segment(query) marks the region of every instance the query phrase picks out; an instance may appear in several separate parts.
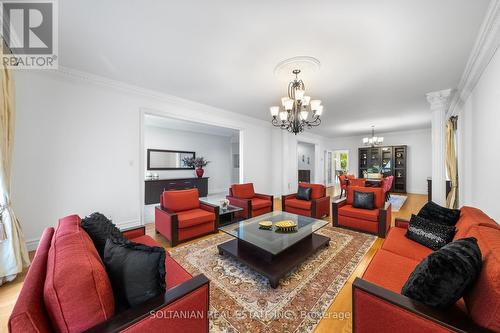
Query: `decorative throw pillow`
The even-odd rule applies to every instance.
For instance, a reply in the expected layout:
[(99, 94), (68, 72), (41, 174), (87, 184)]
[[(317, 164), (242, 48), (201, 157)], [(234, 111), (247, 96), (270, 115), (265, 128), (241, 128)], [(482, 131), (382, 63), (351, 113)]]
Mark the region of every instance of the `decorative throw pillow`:
[(160, 247), (152, 247), (132, 242), (124, 243), (117, 241), (111, 237), (107, 239), (104, 252), (104, 263), (110, 279), (114, 294), (117, 307), (121, 309), (136, 306), (146, 301), (163, 294), (166, 288), (165, 279), (165, 250)]
[(474, 283), (480, 274), (482, 263), (482, 259), (481, 252), (477, 244), (477, 238), (471, 237), (454, 241), (444, 246), (440, 249), (430, 254), (419, 263), (409, 277), (402, 289), (402, 294), (429, 306), (440, 308), (445, 308), (455, 304)]
[(97, 212), (95, 212), (81, 220), (81, 226), (88, 234), (92, 240), (101, 258), (105, 257), (104, 256), (104, 249), (106, 241), (109, 237), (113, 237), (117, 241), (125, 243), (129, 243), (129, 240), (125, 238), (120, 230), (104, 215)]
[(457, 222), (460, 217), (460, 209), (450, 209), (439, 205), (431, 201), (430, 201), (425, 204), (423, 208), (419, 211), (418, 216), (432, 221), (436, 223), (454, 226)]
[(312, 190), (313, 189), (300, 186), (299, 185), (297, 193), (296, 198), (300, 200), (305, 200), (310, 201), (311, 199), (311, 192)]
[(372, 192), (368, 192), (354, 191), (353, 200), (353, 204), (351, 205), (355, 208), (366, 209), (373, 210), (374, 208), (374, 193)]
[(433, 222), (412, 214), (406, 234), (406, 237), (410, 239), (434, 250), (437, 250), (452, 241), (456, 231), (456, 227), (441, 224)]

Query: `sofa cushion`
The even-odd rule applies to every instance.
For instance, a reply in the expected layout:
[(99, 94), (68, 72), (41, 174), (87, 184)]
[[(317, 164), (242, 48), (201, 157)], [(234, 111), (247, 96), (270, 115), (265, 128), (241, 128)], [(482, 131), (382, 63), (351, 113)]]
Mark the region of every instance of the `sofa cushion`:
[(199, 199), (198, 188), (184, 190), (168, 191), (164, 191), (162, 195), (162, 206), (172, 211), (177, 212), (193, 209), (199, 208)]
[(308, 201), (312, 199), (311, 198), (312, 189), (308, 187), (300, 186), (299, 185), (297, 192), (296, 198), (300, 200), (304, 200)]
[(370, 209), (372, 210), (357, 208), (352, 207), (354, 206), (348, 205), (344, 205), (338, 209), (338, 214), (343, 216), (347, 216), (355, 218), (367, 220), (372, 221), (378, 221), (379, 211), (379, 209)]
[(434, 222), (451, 226), (455, 225), (460, 217), (460, 209), (451, 209), (441, 206), (437, 204), (432, 201), (428, 201), (421, 209), (417, 215), (421, 217)]
[(348, 205), (352, 205), (354, 200), (354, 191), (365, 192), (369, 192), (374, 193), (374, 202), (375, 208), (383, 208), (385, 204), (385, 196), (382, 188), (371, 187), (349, 186), (347, 188), (347, 195), (346, 202)]
[(243, 184), (233, 184), (231, 187), (232, 191), (232, 195), (237, 198), (247, 199), (251, 199), (255, 196), (255, 192), (254, 190), (253, 183), (247, 183)]
[(481, 224), (471, 228), (469, 234), (471, 237), (475, 237), (481, 250), (483, 262), (483, 266), (478, 279), (475, 284), (465, 296), (465, 301), (470, 314), (473, 320), (481, 326), (496, 332), (500, 332), (500, 230), (495, 226), (487, 224)]
[(415, 260), (392, 253), (381, 248), (374, 257), (363, 275), (363, 279), (381, 286), (399, 294), (408, 277), (418, 264), (419, 262)]
[(299, 183), (299, 187), (302, 187), (311, 188), (311, 199), (318, 199), (324, 197), (326, 194), (326, 190), (324, 185), (318, 184), (301, 183), (303, 182)]
[(85, 230), (92, 240), (101, 258), (103, 258), (104, 249), (106, 241), (109, 237), (113, 237), (114, 239), (123, 243), (127, 243), (130, 241), (123, 236), (122, 232), (104, 215), (97, 212), (95, 212), (90, 215), (83, 218), (80, 225)]
[(354, 208), (364, 209), (368, 210), (372, 210), (375, 208), (374, 205), (374, 193), (368, 192), (354, 191), (354, 196), (352, 206)]
[(76, 214), (59, 220), (59, 224), (54, 234), (48, 256), (46, 278), (44, 286), (44, 302), (49, 316), (56, 331), (63, 332), (80, 332), (110, 318), (114, 313), (114, 301), (112, 289), (107, 273), (99, 255), (87, 233), (80, 226), (80, 219)]
[(115, 297), (116, 305), (123, 309), (139, 305), (151, 299), (159, 296), (165, 292), (165, 249), (157, 246), (149, 246), (142, 244), (130, 242), (124, 243), (119, 240), (117, 241), (110, 237), (106, 242), (104, 252), (104, 262), (111, 281)]
[(479, 275), (482, 263), (481, 254), (475, 238), (471, 237), (454, 241), (444, 246), (431, 254), (419, 263), (415, 269), (410, 275), (401, 292), (406, 296), (432, 307), (443, 308), (447, 308), (456, 303), (475, 282)]
[(416, 242), (407, 238), (406, 237), (406, 229), (404, 228), (394, 227), (390, 229), (388, 234), (382, 246), (382, 249), (408, 258), (419, 262), (433, 252), (431, 249)]
[(462, 238), (467, 237), (469, 231), (473, 226), (481, 224), (486, 224), (491, 225), (495, 227), (500, 228), (496, 222), (483, 212), (479, 209), (465, 206), (460, 209), (461, 214), (459, 219), (455, 226), (457, 231), (453, 239), (458, 239)]
[(373, 221), (361, 219), (359, 217), (355, 217), (339, 215), (338, 218), (338, 225), (346, 227), (358, 231), (370, 233), (374, 234), (378, 234), (379, 223), (377, 221)]
[(179, 212), (177, 213), (179, 224), (179, 228), (188, 228), (197, 225), (209, 222), (215, 221), (215, 214), (211, 212), (203, 210), (198, 208), (199, 209), (194, 209), (186, 211)]
[(455, 227), (437, 223), (412, 214), (410, 222), (407, 230), (406, 237), (429, 248), (433, 250), (437, 250), (452, 241), (455, 233)]
[(310, 210), (311, 208), (312, 202), (310, 201), (301, 200), (293, 198), (291, 199), (287, 199), (285, 202), (285, 207), (291, 207), (303, 210)]
[(252, 200), (251, 198), (252, 205), (252, 209), (254, 210), (258, 210), (269, 207), (273, 204), (272, 203), (270, 200), (267, 200), (259, 198), (253, 198)]

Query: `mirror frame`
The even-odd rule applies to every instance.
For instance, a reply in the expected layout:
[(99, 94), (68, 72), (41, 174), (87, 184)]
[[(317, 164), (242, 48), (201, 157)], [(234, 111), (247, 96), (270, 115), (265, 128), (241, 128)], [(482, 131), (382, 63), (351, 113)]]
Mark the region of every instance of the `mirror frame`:
[(183, 151), (171, 150), (151, 149), (147, 149), (147, 170), (194, 170), (195, 168), (196, 167), (180, 168), (151, 168), (150, 165), (150, 156), (151, 152), (162, 152), (181, 153), (185, 153), (192, 154), (195, 159), (196, 157), (196, 153), (192, 151)]

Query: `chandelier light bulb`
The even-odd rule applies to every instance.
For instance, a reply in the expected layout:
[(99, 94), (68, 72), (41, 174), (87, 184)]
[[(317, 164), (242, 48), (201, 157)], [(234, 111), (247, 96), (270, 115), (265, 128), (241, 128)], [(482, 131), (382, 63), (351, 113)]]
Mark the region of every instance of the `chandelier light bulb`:
[(300, 116), (302, 120), (307, 120), (308, 115), (308, 111), (306, 110), (304, 110), (300, 112)]
[(364, 144), (368, 144), (369, 142), (369, 140), (366, 136), (364, 139), (363, 137), (363, 142)]
[(273, 106), (271, 107), (270, 108), (270, 112), (273, 117), (277, 117), (279, 113), (280, 109), (280, 107), (278, 106)]
[(384, 141), (384, 137), (378, 137), (378, 143), (382, 143)]
[(308, 106), (310, 102), (311, 98), (310, 96), (304, 96), (302, 102), (302, 103), (304, 106)]
[(279, 114), (280, 120), (282, 121), (286, 121), (288, 117), (288, 115), (286, 111), (281, 111)]
[(323, 105), (319, 105), (316, 110), (315, 114), (318, 116), (321, 116), (323, 111)]
[(290, 98), (288, 97), (283, 97), (281, 98), (282, 106), (285, 107), (285, 102)]
[(295, 92), (295, 99), (298, 101), (302, 101), (305, 93), (305, 90), (301, 89), (296, 89)]
[(287, 110), (288, 111), (293, 109), (294, 102), (295, 101), (289, 98), (285, 101), (284, 106), (285, 110)]
[(310, 103), (311, 109), (314, 111), (316, 111), (321, 104), (321, 100), (311, 100)]

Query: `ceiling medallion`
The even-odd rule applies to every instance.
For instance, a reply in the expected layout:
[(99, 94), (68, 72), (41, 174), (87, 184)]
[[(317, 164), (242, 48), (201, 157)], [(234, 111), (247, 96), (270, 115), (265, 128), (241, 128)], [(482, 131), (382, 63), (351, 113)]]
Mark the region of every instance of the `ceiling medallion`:
[(276, 127), (286, 130), (296, 135), (304, 130), (305, 127), (310, 128), (314, 126), (318, 126), (322, 123), (320, 117), (323, 111), (323, 107), (320, 100), (311, 100), (310, 96), (305, 95), (305, 83), (297, 77), (301, 73), (301, 69), (294, 69), (292, 72), (296, 77), (289, 83), (287, 96), (281, 98), (282, 107), (278, 106), (274, 106), (270, 107), (270, 111), (272, 118), (272, 124)]

